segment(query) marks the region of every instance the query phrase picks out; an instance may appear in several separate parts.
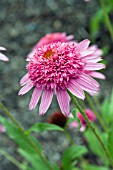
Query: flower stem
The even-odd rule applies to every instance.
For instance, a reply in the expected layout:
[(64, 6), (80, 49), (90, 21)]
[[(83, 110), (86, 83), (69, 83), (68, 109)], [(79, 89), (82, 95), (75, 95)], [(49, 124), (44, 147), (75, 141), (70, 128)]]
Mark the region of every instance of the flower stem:
[(47, 166), (50, 170), (54, 170), (53, 169), (50, 165), (46, 159), (42, 154), (35, 143), (33, 141), (29, 135), (26, 135), (24, 128), (20, 125), (17, 121), (10, 113), (4, 105), (0, 102), (0, 107), (2, 110), (11, 120), (20, 130), (24, 135), (28, 141), (34, 149), (39, 156)]
[(80, 112), (84, 118), (90, 128), (94, 134), (97, 138), (102, 147), (104, 151), (112, 166), (113, 166), (113, 161), (107, 149), (99, 135), (96, 130), (94, 126), (92, 125), (87, 116), (81, 107), (78, 103), (76, 99), (70, 91), (68, 91), (69, 94), (73, 102), (76, 106), (77, 108)]
[(94, 112), (100, 123), (105, 132), (107, 133), (108, 131), (102, 119), (96, 109), (96, 108), (93, 103), (92, 100), (88, 94), (86, 92), (86, 98), (90, 106)]
[(26, 167), (22, 167), (22, 164), (17, 160), (5, 151), (1, 149), (0, 148), (0, 153), (6, 158), (10, 161), (20, 169), (22, 170), (26, 170)]
[(111, 36), (112, 42), (113, 40), (113, 32), (112, 25), (109, 18), (108, 14), (106, 10), (106, 6), (104, 2), (104, 0), (100, 0), (100, 3), (103, 10), (104, 15), (106, 22), (107, 25)]

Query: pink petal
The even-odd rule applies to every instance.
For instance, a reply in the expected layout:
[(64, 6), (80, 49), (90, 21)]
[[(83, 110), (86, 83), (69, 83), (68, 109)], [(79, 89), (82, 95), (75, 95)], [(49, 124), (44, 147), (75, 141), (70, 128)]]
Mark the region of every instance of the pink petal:
[(82, 52), (81, 51), (81, 56), (84, 57), (88, 55), (90, 55), (94, 53), (94, 50), (87, 50), (89, 49), (86, 50)]
[(88, 83), (92, 84), (97, 87), (100, 87), (99, 83), (88, 75), (84, 73), (82, 73), (79, 78), (82, 80), (86, 80), (86, 82), (90, 82)]
[(0, 46), (0, 50), (4, 51), (8, 50), (4, 47)]
[(66, 37), (67, 41), (69, 41), (73, 39), (74, 39), (74, 35), (70, 35)]
[(42, 88), (38, 88), (36, 86), (33, 92), (31, 100), (29, 106), (30, 111), (31, 110), (35, 108), (40, 98), (42, 90)]
[(101, 63), (87, 63), (84, 67), (85, 70), (99, 70), (105, 68), (105, 65)]
[(96, 63), (102, 60), (102, 58), (100, 57), (95, 57), (97, 58), (93, 58), (87, 59), (87, 63)]
[(78, 53), (80, 53), (86, 50), (88, 47), (90, 43), (91, 42), (87, 39), (86, 39), (82, 41), (77, 45), (76, 49)]
[(8, 56), (7, 58), (4, 54), (0, 53), (0, 60), (7, 61), (9, 61)]
[(33, 49), (27, 56), (27, 57), (26, 61), (30, 61), (33, 57), (36, 51), (36, 49)]
[(85, 96), (83, 90), (78, 86), (77, 85), (79, 84), (75, 84), (74, 80), (70, 80), (68, 87), (67, 87), (70, 92), (71, 90), (71, 94), (72, 92), (74, 96), (75, 94), (75, 96), (84, 100)]
[(66, 90), (63, 90), (59, 89), (61, 90), (56, 90), (57, 99), (62, 112), (65, 116), (68, 116), (70, 114), (69, 109), (69, 103), (70, 99), (69, 101), (69, 96)]
[(26, 84), (29, 80), (29, 74), (27, 73), (20, 81), (20, 85), (22, 86)]
[(53, 90), (49, 89), (50, 90), (46, 89), (45, 89), (42, 96), (41, 103), (39, 109), (39, 114), (42, 115), (45, 113), (46, 113), (46, 112), (48, 109), (51, 103), (53, 95)]
[(70, 130), (71, 129), (76, 128), (80, 125), (77, 124), (79, 123), (75, 121), (73, 123), (72, 121), (69, 125)]
[[(97, 84), (99, 83), (95, 84), (96, 81), (94, 79), (94, 82), (93, 82), (91, 77), (90, 76), (91, 80), (90, 78), (89, 81), (87, 77), (86, 79), (82, 77), (81, 79), (81, 77), (76, 79), (75, 80), (75, 84), (78, 84), (79, 87), (84, 90), (88, 92), (97, 93), (99, 90), (99, 84)], [(88, 77), (89, 77), (89, 76), (88, 75)]]
[(103, 79), (103, 80), (107, 77), (103, 76), (105, 75), (99, 72), (92, 72), (94, 71), (88, 73), (88, 74), (93, 77), (96, 78)]
[(85, 131), (86, 127), (86, 125), (82, 125), (80, 129), (81, 132)]
[(22, 87), (18, 94), (19, 95), (23, 95), (29, 91), (33, 86), (32, 82), (28, 82), (24, 87)]

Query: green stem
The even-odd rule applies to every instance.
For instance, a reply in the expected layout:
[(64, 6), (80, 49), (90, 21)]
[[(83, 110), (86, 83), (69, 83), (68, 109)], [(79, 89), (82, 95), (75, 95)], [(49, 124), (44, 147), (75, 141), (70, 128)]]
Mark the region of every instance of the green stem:
[(10, 113), (4, 105), (0, 102), (0, 107), (4, 113), (8, 116), (15, 125), (19, 128), (26, 138), (31, 145), (39, 156), (47, 166), (50, 170), (54, 170), (53, 169), (50, 165), (46, 159), (41, 153), (37, 146), (32, 140), (30, 136), (26, 135), (24, 128), (19, 124), (16, 120)]
[(26, 168), (22, 167), (22, 164), (9, 154), (5, 151), (1, 149), (0, 148), (0, 153), (6, 158), (10, 161), (20, 169), (22, 170), (26, 170)]
[(104, 151), (112, 166), (113, 166), (113, 161), (110, 155), (109, 154), (109, 153), (106, 147), (101, 139), (94, 126), (92, 125), (87, 116), (81, 107), (78, 103), (74, 96), (73, 95), (69, 90), (68, 92), (73, 102), (76, 106), (77, 108), (80, 112), (84, 118), (90, 128), (94, 134), (97, 138), (102, 147)]
[(108, 14), (106, 10), (106, 6), (104, 2), (104, 0), (100, 0), (100, 3), (102, 7), (104, 15), (106, 22), (107, 25), (111, 36), (112, 42), (113, 40), (113, 32), (112, 25), (109, 18)]
[(86, 92), (86, 98), (91, 108), (94, 112), (100, 123), (105, 132), (109, 132), (108, 131), (101, 117), (97, 111), (96, 108), (93, 103), (92, 100), (88, 94)]

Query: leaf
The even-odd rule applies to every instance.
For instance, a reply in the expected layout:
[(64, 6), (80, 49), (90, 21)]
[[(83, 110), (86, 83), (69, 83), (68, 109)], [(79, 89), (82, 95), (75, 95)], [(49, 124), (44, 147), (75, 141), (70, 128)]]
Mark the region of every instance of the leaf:
[(37, 153), (33, 146), (28, 142), (27, 137), (26, 135), (22, 133), (20, 129), (19, 129), (13, 124), (8, 120), (7, 119), (2, 117), (1, 115), (0, 117), (0, 121), (6, 128), (6, 132), (7, 132), (9, 137), (15, 141), (18, 146), (18, 152), (30, 163), (32, 167), (29, 167), (33, 169), (33, 170), (37, 170), (37, 166), (40, 170), (49, 170), (49, 168), (47, 166), (42, 160), (39, 155), (40, 154), (42, 154), (42, 150), (40, 144), (36, 139), (35, 137), (30, 135), (31, 139), (33, 140), (37, 147), (39, 151), (39, 154), (37, 154)]
[(92, 165), (87, 164), (83, 164), (82, 167), (84, 170), (111, 170), (106, 167), (102, 166), (97, 166), (92, 164)]
[(102, 115), (104, 120), (107, 124), (111, 124), (113, 121), (113, 89), (110, 97), (111, 98), (106, 98), (102, 104), (101, 108), (102, 110)]
[(82, 157), (84, 153), (85, 154), (87, 153), (87, 149), (85, 148), (87, 147), (74, 145), (68, 148), (68, 149), (64, 151), (62, 162), (62, 163), (64, 170), (71, 170), (75, 168), (75, 164), (77, 163), (78, 158)]
[[(86, 129), (88, 130), (84, 132), (84, 135), (87, 141), (91, 151), (98, 156), (99, 156), (102, 161), (103, 161), (107, 166), (109, 162), (102, 147), (97, 139), (97, 138), (92, 132), (90, 129)], [(107, 134), (105, 133), (100, 132), (95, 126), (96, 130), (106, 146), (107, 146)]]
[(28, 130), (25, 132), (29, 134), (30, 132), (34, 131), (38, 133), (40, 133), (46, 131), (51, 131), (55, 130), (60, 131), (64, 131), (64, 129), (57, 125), (46, 123), (37, 123), (35, 124)]
[(107, 144), (110, 155), (112, 158), (113, 160), (113, 124), (112, 126), (109, 133), (108, 138)]

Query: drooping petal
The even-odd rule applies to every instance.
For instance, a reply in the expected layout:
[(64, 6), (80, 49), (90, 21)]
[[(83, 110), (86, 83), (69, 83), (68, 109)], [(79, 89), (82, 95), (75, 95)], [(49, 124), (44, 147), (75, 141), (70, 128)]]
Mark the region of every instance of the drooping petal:
[(41, 95), (42, 90), (41, 86), (40, 88), (35, 87), (35, 88), (33, 92), (31, 100), (29, 106), (30, 111), (31, 110), (35, 108), (39, 100)]
[[(93, 83), (92, 78), (88, 80), (89, 79), (82, 78), (78, 78), (76, 79), (75, 80), (75, 84), (78, 84), (79, 87), (84, 90), (88, 92), (97, 93), (99, 90), (99, 84), (95, 84), (95, 82), (94, 84), (95, 80), (94, 81)], [(89, 76), (88, 75), (88, 77), (89, 77)], [(89, 82), (89, 80), (90, 80), (90, 81)]]
[(67, 87), (69, 91), (71, 91), (74, 96), (75, 94), (75, 96), (84, 100), (85, 96), (83, 90), (77, 85), (79, 84), (75, 84), (74, 80), (70, 80), (68, 87)]
[(8, 56), (7, 58), (4, 54), (0, 53), (0, 60), (7, 61), (9, 61)]
[(90, 43), (91, 42), (87, 39), (86, 39), (82, 41), (77, 45), (76, 50), (79, 54), (80, 53), (86, 50), (88, 47)]
[(84, 68), (86, 70), (99, 70), (105, 68), (105, 65), (101, 63), (87, 63)]
[(81, 132), (84, 132), (86, 128), (86, 125), (82, 125), (80, 129)]
[(87, 59), (87, 63), (96, 63), (102, 60), (102, 58), (100, 57), (95, 57), (97, 58), (93, 58)]
[(0, 50), (2, 51), (6, 51), (7, 49), (4, 47), (0, 46)]
[(20, 85), (22, 86), (26, 84), (29, 80), (29, 74), (27, 73), (20, 81)]
[(86, 50), (82, 52), (81, 53), (81, 57), (86, 57), (84, 56), (90, 55), (94, 53), (94, 50)]
[(88, 74), (93, 77), (96, 78), (103, 79), (104, 80), (106, 78), (105, 75), (99, 72), (92, 72), (94, 71), (88, 73)]
[(99, 83), (88, 75), (82, 72), (82, 73), (79, 78), (80, 78), (80, 79), (85, 81), (85, 79), (87, 83), (88, 81), (91, 85), (92, 84), (97, 87), (100, 87)]
[(56, 90), (56, 94), (58, 102), (62, 112), (65, 116), (68, 116), (70, 114), (69, 109), (69, 103), (70, 99), (69, 101), (69, 96), (66, 90), (59, 89), (61, 90)]
[(53, 96), (53, 90), (51, 89), (45, 89), (42, 96), (41, 101), (41, 103), (39, 109), (39, 114), (41, 115), (45, 114), (49, 107), (51, 103)]
[(19, 95), (23, 95), (29, 91), (33, 86), (33, 83), (32, 82), (28, 82), (24, 87), (22, 87), (18, 94)]

